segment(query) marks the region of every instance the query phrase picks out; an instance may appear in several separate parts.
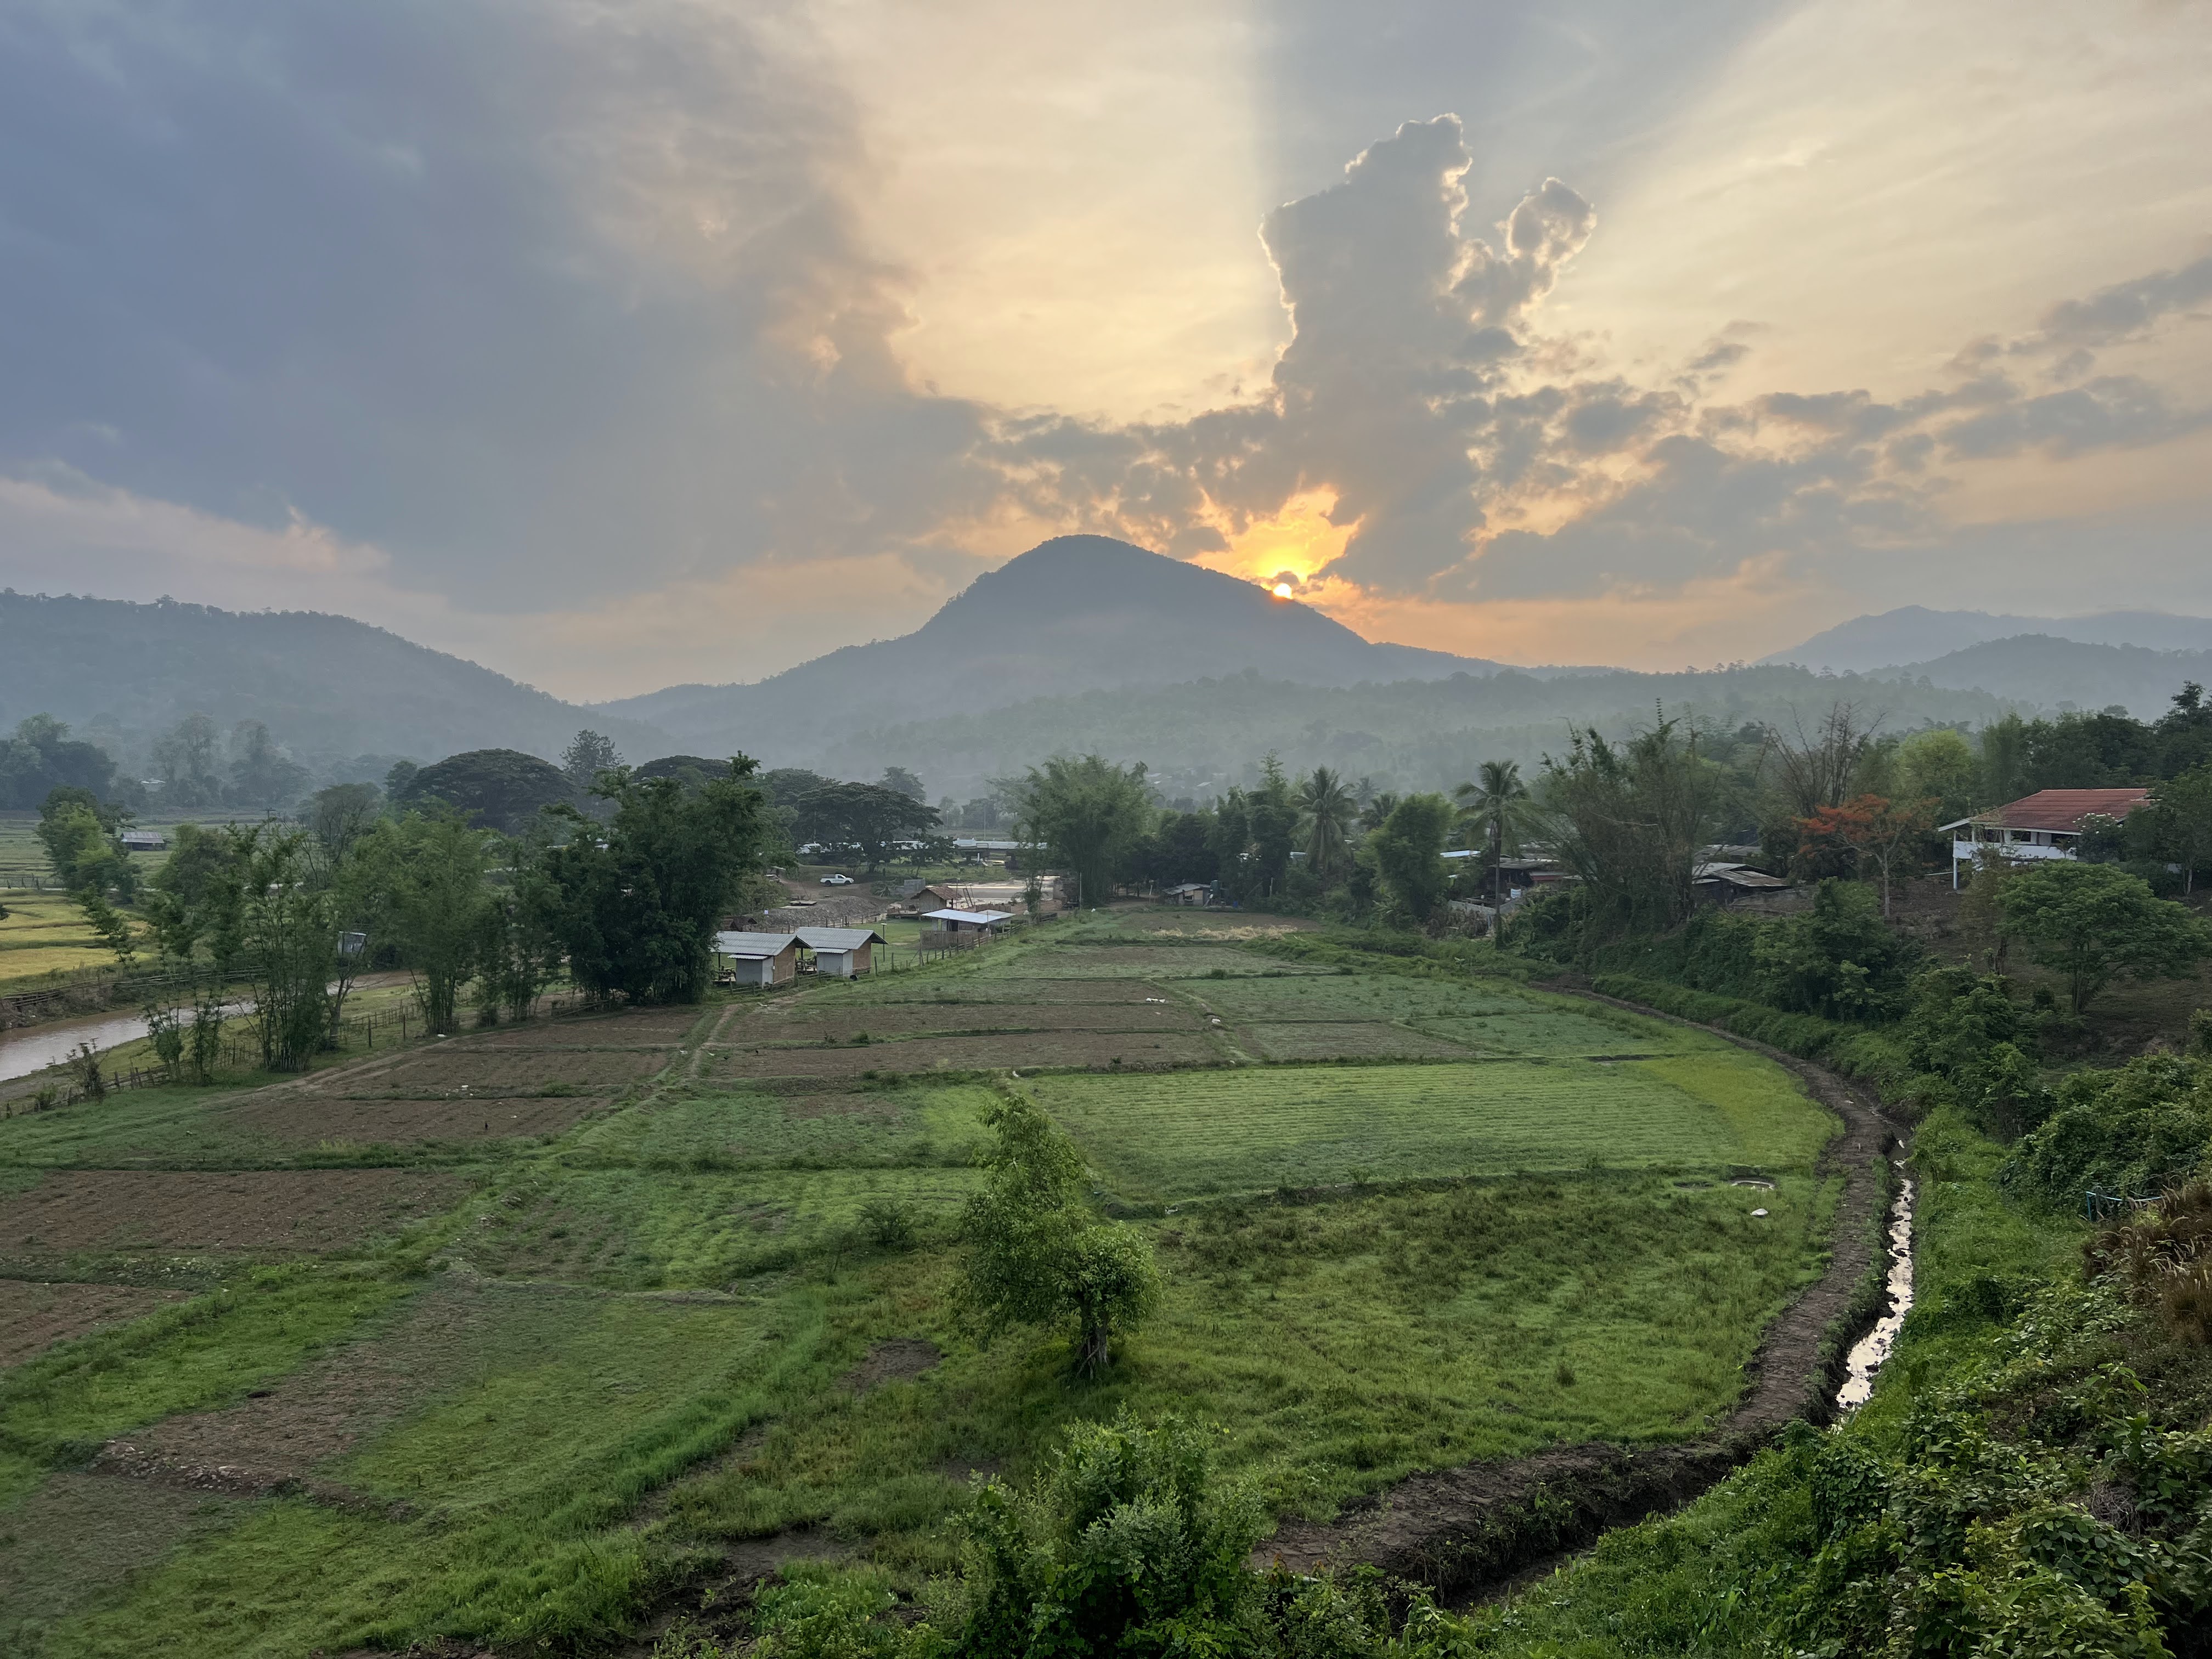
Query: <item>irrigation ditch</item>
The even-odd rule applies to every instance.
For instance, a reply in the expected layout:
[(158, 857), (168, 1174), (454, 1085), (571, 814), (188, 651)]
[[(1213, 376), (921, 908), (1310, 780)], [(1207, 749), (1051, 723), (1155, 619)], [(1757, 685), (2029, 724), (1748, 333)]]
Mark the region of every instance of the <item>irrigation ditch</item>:
[(1743, 1401), (1711, 1432), (1681, 1442), (1633, 1448), (1595, 1440), (1516, 1457), (1415, 1474), (1388, 1491), (1352, 1503), (1330, 1522), (1287, 1522), (1254, 1553), (1255, 1566), (1279, 1563), (1294, 1572), (1366, 1565), (1432, 1590), (1451, 1606), (1474, 1605), (1538, 1577), (1609, 1530), (1677, 1509), (1711, 1488), (1798, 1419), (1826, 1424), (1850, 1407), (1838, 1397), (1848, 1382), (1866, 1388), (1887, 1349), (1878, 1327), (1893, 1328), (1910, 1294), (1911, 1197), (1889, 1155), (1900, 1144), (1899, 1129), (1849, 1082), (1826, 1069), (1737, 1035), (1565, 983), (1548, 988), (1647, 1017), (1711, 1032), (1790, 1069), (1844, 1124), (1844, 1133), (1824, 1149), (1816, 1169), (1843, 1176), (1826, 1271), (1770, 1325), (1749, 1367), (1752, 1385)]

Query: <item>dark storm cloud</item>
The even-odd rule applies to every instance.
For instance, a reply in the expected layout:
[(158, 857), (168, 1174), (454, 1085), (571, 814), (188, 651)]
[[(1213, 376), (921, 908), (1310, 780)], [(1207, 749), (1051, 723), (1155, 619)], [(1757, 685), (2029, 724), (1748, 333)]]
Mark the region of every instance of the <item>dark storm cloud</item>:
[(902, 321), (898, 277), (860, 249), (853, 203), (870, 169), (842, 96), (726, 15), (690, 6), (382, 0), (277, 8), (219, 1), (173, 7), (16, 6), (0, 24), (0, 307), (12, 321), (0, 365), (0, 465), (61, 460), (128, 489), (267, 524), (297, 512), (392, 552), (400, 580), (428, 580), (475, 604), (545, 605), (775, 550), (800, 555), (896, 544), (987, 500), (988, 479), (958, 465), (979, 429), (970, 407), (911, 392), (885, 341)]

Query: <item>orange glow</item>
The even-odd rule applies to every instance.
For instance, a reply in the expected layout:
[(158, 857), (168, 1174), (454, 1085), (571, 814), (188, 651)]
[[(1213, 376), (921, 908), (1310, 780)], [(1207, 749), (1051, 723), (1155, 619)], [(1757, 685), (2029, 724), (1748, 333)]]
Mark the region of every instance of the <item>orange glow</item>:
[(1328, 516), (1335, 506), (1334, 493), (1322, 489), (1293, 496), (1271, 516), (1246, 518), (1240, 526), (1226, 510), (1216, 509), (1206, 515), (1230, 544), (1225, 550), (1199, 554), (1194, 561), (1201, 566), (1267, 586), (1279, 597), (1294, 597), (1316, 572), (1340, 556), (1357, 526), (1332, 524)]

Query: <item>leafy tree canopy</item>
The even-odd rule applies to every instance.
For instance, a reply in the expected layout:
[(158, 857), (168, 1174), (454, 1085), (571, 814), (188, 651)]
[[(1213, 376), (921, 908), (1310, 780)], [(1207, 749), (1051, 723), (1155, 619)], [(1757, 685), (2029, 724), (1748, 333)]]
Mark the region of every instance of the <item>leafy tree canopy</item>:
[(82, 790), (97, 799), (108, 796), (115, 783), (116, 764), (98, 745), (70, 738), (68, 725), (41, 714), (20, 721), (12, 736), (0, 740), (0, 810), (27, 810), (40, 805), (58, 787)]
[(1087, 905), (1103, 902), (1128, 874), (1141, 837), (1152, 828), (1154, 812), (1146, 769), (1142, 763), (1123, 767), (1095, 754), (1076, 758), (1059, 756), (1000, 786), (1011, 802), (1021, 835), (1043, 849), (1048, 859), (1078, 877), (1081, 901)]
[(2066, 979), (2071, 1008), (2077, 1015), (2114, 979), (2142, 980), (2179, 976), (2212, 951), (2204, 925), (2182, 906), (2158, 898), (2142, 878), (2110, 865), (2057, 860), (2016, 872), (2002, 887), (2002, 926), (2007, 934), (2024, 944), (2032, 961)]
[(513, 835), (545, 806), (575, 804), (575, 790), (560, 769), (537, 757), (507, 749), (487, 749), (459, 753), (413, 773), (394, 796), (395, 805), (421, 807), (436, 800), (487, 828)]

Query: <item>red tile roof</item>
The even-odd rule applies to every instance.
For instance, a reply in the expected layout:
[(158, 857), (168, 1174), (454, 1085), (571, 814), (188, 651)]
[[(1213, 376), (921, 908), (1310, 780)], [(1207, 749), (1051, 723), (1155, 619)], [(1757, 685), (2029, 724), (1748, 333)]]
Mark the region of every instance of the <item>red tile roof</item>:
[(1984, 817), (1984, 820), (2010, 829), (2072, 831), (2079, 829), (2082, 819), (2094, 814), (2119, 820), (2148, 800), (2149, 791), (2142, 787), (2083, 789), (2046, 789), (2008, 804)]

